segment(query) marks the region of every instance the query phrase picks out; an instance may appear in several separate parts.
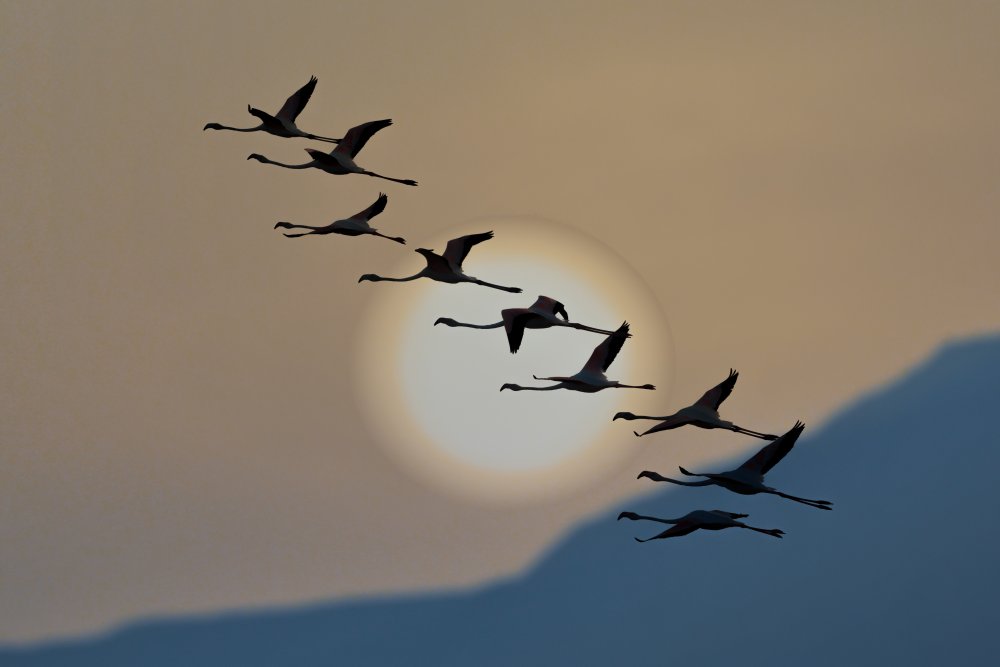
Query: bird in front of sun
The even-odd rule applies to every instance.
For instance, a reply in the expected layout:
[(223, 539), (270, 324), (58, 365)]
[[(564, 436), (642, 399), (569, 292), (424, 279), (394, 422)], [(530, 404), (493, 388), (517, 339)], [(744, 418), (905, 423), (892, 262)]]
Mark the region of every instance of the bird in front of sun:
[(274, 116), (248, 105), (248, 112), (262, 121), (258, 126), (247, 128), (239, 128), (224, 126), (218, 123), (207, 123), (202, 130), (226, 130), (240, 132), (254, 132), (263, 131), (278, 137), (291, 138), (304, 138), (333, 143), (338, 143), (341, 139), (323, 137), (302, 131), (296, 126), (295, 121), (305, 107), (312, 95), (318, 80), (314, 75), (310, 81), (289, 97), (279, 111)]
[(636, 415), (630, 412), (618, 412), (612, 420), (624, 419), (629, 420), (657, 420), (662, 422), (642, 433), (633, 431), (637, 437), (680, 427), (688, 424), (705, 429), (725, 429), (768, 440), (774, 440), (779, 436), (761, 433), (740, 427), (731, 422), (721, 419), (718, 410), (720, 406), (731, 394), (739, 374), (731, 369), (728, 377), (723, 381), (708, 391), (693, 405), (686, 407), (671, 415), (659, 417)]
[(480, 325), (459, 322), (451, 318), (439, 317), (433, 325), (443, 324), (452, 327), (462, 327), (478, 329), (491, 329), (505, 327), (510, 353), (516, 353), (521, 345), (525, 329), (544, 329), (554, 327), (565, 327), (607, 335), (612, 335), (613, 331), (598, 329), (570, 321), (564, 305), (551, 297), (539, 296), (529, 308), (513, 308), (501, 310), (501, 321), (490, 324)]
[(471, 283), (513, 293), (521, 293), (521, 288), (503, 286), (485, 281), (466, 274), (463, 269), (463, 262), (473, 247), (494, 237), (493, 231), (467, 235), (449, 241), (442, 256), (428, 249), (419, 248), (414, 251), (424, 256), (426, 267), (414, 275), (398, 278), (381, 276), (374, 274), (363, 274), (357, 282), (370, 281), (408, 282), (421, 278), (426, 278), (445, 283)]
[(716, 485), (742, 495), (771, 494), (820, 509), (832, 510), (832, 502), (824, 500), (813, 500), (786, 494), (764, 484), (764, 476), (791, 451), (804, 428), (804, 424), (798, 421), (793, 428), (763, 448), (737, 468), (726, 472), (701, 474), (691, 473), (680, 466), (679, 471), (687, 476), (708, 478), (698, 482), (686, 482), (665, 477), (653, 471), (643, 471), (637, 477), (687, 486), (703, 486)]
[(384, 211), (388, 198), (386, 194), (380, 193), (378, 199), (364, 210), (348, 218), (336, 221), (328, 225), (320, 227), (282, 222), (276, 223), (274, 228), (295, 229), (305, 229), (310, 231), (290, 234), (286, 233), (283, 235), (290, 238), (295, 238), (308, 235), (316, 235), (337, 234), (349, 236), (372, 235), (391, 240), (401, 244), (406, 244), (405, 238), (386, 236), (368, 224), (370, 220)]
[(766, 529), (750, 526), (738, 520), (750, 516), (746, 514), (742, 514), (727, 512), (720, 510), (695, 510), (678, 519), (666, 519), (643, 515), (627, 511), (621, 513), (617, 519), (644, 520), (667, 524), (671, 524), (671, 528), (649, 538), (644, 539), (634, 538), (637, 542), (644, 542), (687, 535), (697, 530), (721, 530), (729, 528), (742, 528), (780, 538), (785, 534), (781, 529)]
[(416, 187), (417, 182), (411, 179), (401, 179), (385, 176), (365, 169), (356, 164), (354, 159), (372, 136), (377, 132), (393, 123), (389, 118), (365, 123), (351, 128), (329, 154), (319, 150), (307, 148), (306, 152), (313, 158), (310, 162), (294, 165), (277, 162), (257, 153), (251, 154), (247, 159), (290, 169), (304, 169), (315, 168), (335, 175), (362, 174)]
[(627, 321), (596, 347), (583, 369), (573, 376), (533, 377), (537, 380), (553, 381), (558, 384), (542, 387), (528, 387), (510, 383), (502, 385), (500, 391), (507, 389), (514, 391), (547, 391), (559, 389), (566, 389), (588, 393), (592, 393), (611, 388), (626, 388), (654, 390), (655, 386), (651, 384), (639, 385), (629, 385), (608, 379), (605, 373), (617, 356), (629, 335), (629, 326)]

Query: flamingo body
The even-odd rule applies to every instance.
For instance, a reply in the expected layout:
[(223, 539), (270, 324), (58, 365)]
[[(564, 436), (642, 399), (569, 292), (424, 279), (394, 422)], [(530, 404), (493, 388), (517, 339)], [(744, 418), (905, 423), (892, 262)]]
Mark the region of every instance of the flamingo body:
[(701, 486), (716, 485), (738, 494), (745, 495), (768, 494), (775, 495), (820, 509), (832, 510), (832, 502), (824, 500), (813, 500), (787, 494), (765, 484), (765, 475), (790, 452), (804, 429), (804, 424), (797, 422), (793, 428), (761, 449), (749, 459), (735, 469), (719, 473), (697, 474), (680, 468), (681, 473), (688, 476), (705, 478), (698, 482), (686, 482), (665, 477), (653, 471), (643, 471), (637, 477), (687, 486)]
[(368, 281), (377, 282), (381, 281), (404, 282), (424, 278), (450, 284), (471, 283), (513, 293), (522, 292), (520, 288), (503, 286), (488, 282), (466, 274), (463, 269), (463, 263), (468, 254), (475, 245), (493, 238), (493, 231), (468, 235), (450, 240), (442, 256), (428, 249), (420, 248), (414, 250), (425, 258), (426, 267), (414, 275), (400, 278), (385, 277), (374, 274), (361, 275), (358, 282)]
[(298, 116), (305, 107), (312, 95), (318, 80), (314, 75), (310, 81), (289, 97), (279, 111), (274, 116), (248, 105), (247, 109), (249, 113), (260, 120), (260, 125), (249, 128), (237, 128), (224, 126), (218, 123), (207, 123), (202, 130), (225, 130), (241, 132), (255, 132), (260, 131), (283, 138), (305, 138), (333, 143), (340, 143), (340, 139), (323, 137), (306, 132), (298, 128), (295, 122)]
[(624, 384), (616, 380), (610, 380), (605, 373), (617, 356), (625, 342), (630, 336), (627, 321), (596, 347), (582, 370), (572, 376), (533, 377), (537, 380), (553, 381), (558, 384), (542, 387), (526, 387), (511, 383), (507, 383), (501, 386), (501, 391), (508, 389), (515, 391), (546, 391), (560, 389), (565, 389), (587, 393), (593, 393), (610, 388), (631, 388), (652, 390), (656, 387), (651, 384), (638, 386)]
[(657, 417), (636, 415), (629, 412), (619, 412), (612, 419), (641, 420), (654, 420), (662, 422), (642, 433), (634, 432), (637, 437), (690, 425), (705, 429), (715, 429), (719, 428), (754, 436), (762, 439), (773, 440), (778, 436), (749, 430), (721, 418), (718, 411), (719, 407), (731, 393), (739, 376), (738, 372), (731, 369), (728, 377), (723, 381), (708, 391), (694, 404), (684, 408), (671, 415)]
[(378, 199), (366, 209), (348, 218), (336, 221), (324, 227), (316, 227), (285, 222), (279, 222), (275, 224), (275, 229), (281, 228), (290, 229), (304, 229), (309, 231), (291, 234), (285, 233), (285, 237), (294, 238), (309, 235), (319, 235), (336, 234), (350, 236), (372, 235), (388, 239), (405, 245), (405, 238), (387, 236), (370, 226), (369, 221), (385, 209), (388, 199), (386, 194), (380, 193)]
[(706, 530), (715, 531), (730, 528), (743, 528), (780, 538), (785, 534), (779, 529), (764, 529), (748, 525), (738, 520), (750, 516), (746, 514), (731, 513), (719, 510), (695, 510), (678, 519), (665, 519), (628, 512), (622, 512), (618, 517), (618, 521), (624, 518), (632, 520), (645, 520), (672, 525), (672, 527), (658, 534), (646, 539), (635, 538), (637, 542), (643, 542), (687, 535), (698, 530)]
[(504, 328), (507, 336), (510, 352), (515, 353), (519, 350), (525, 329), (545, 329), (555, 327), (568, 327), (608, 335), (612, 335), (612, 331), (598, 329), (569, 321), (568, 315), (562, 303), (550, 297), (540, 295), (530, 307), (505, 309), (501, 311), (501, 321), (486, 325), (478, 325), (459, 322), (451, 318), (438, 318), (434, 324), (444, 324), (451, 327), (462, 327), (480, 329)]
[(362, 168), (353, 160), (356, 156), (374, 134), (392, 124), (391, 118), (364, 123), (351, 128), (332, 151), (328, 153), (310, 148), (305, 149), (312, 159), (306, 163), (293, 165), (277, 162), (255, 152), (246, 158), (289, 169), (305, 169), (314, 168), (335, 175), (361, 174), (416, 187), (417, 182), (411, 179), (401, 179), (389, 177)]

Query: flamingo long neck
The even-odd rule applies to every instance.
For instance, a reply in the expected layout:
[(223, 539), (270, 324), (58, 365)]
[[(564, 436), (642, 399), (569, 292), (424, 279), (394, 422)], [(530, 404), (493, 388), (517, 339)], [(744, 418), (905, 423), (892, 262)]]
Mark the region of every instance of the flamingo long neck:
[(276, 224), (276, 228), (280, 227), (288, 229), (306, 229), (316, 231), (323, 229), (322, 227), (305, 225), (287, 222), (281, 222)]
[(645, 420), (664, 421), (671, 418), (674, 415), (664, 416), (650, 416), (636, 415), (629, 413), (622, 413), (621, 416), (622, 419), (631, 420)]
[(263, 156), (262, 155), (259, 161), (265, 163), (289, 169), (306, 169), (315, 166), (315, 161), (297, 165), (292, 165), (279, 162), (270, 159)]
[(423, 276), (423, 273), (418, 273), (411, 276), (397, 278), (393, 277), (373, 276), (373, 280), (378, 281), (401, 282), (413, 281)]
[(480, 325), (460, 322), (456, 321), (452, 321), (451, 326), (457, 327), (461, 327), (479, 329), (492, 329), (502, 327), (504, 323), (501, 321), (495, 323), (484, 325)]
[(513, 384), (507, 384), (503, 387), (514, 391), (547, 391), (559, 389), (563, 387), (562, 383), (545, 387), (538, 387), (524, 386)]
[(679, 523), (679, 520), (666, 519), (644, 515), (636, 514), (636, 519), (646, 520), (651, 521), (657, 522), (665, 524), (671, 524), (671, 525)]
[(216, 129), (232, 131), (239, 132), (255, 132), (263, 130), (263, 125), (259, 125), (254, 127), (246, 128), (238, 128), (234, 127), (224, 126), (220, 124)]
[(660, 481), (668, 482), (680, 485), (689, 486), (706, 486), (715, 483), (711, 480), (705, 480), (697, 482), (691, 482), (678, 480), (670, 478), (662, 477), (664, 478), (657, 480)]
[(714, 484), (714, 480), (708, 479), (696, 482), (689, 482), (666, 477), (654, 472), (654, 473), (643, 475), (655, 481), (662, 482), (666, 482), (686, 486), (694, 486), (699, 487)]

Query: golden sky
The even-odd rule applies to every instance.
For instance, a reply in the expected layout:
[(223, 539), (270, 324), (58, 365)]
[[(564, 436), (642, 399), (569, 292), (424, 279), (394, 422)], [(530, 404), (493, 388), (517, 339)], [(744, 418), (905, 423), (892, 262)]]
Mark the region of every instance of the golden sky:
[[(679, 432), (645, 442), (635, 458), (578, 494), (520, 507), (466, 501), (418, 480), (392, 460), (364, 427), (351, 383), (358, 320), (374, 290), (408, 287), (355, 283), (357, 276), (398, 267), (405, 249), (375, 239), (332, 237), (287, 241), (270, 228), (277, 219), (319, 224), (362, 210), (382, 187), (391, 199), (378, 224), (417, 247), (454, 225), (490, 215), (548, 219), (576, 227), (627, 260), (655, 291), (669, 323), (676, 356), (668, 409), (698, 396), (735, 366), (742, 378), (723, 415), (765, 430), (785, 429), (799, 417), (814, 429), (845, 401), (901, 372), (948, 338), (999, 329), (1000, 167), (1000, 5), (988, 2), (765, 2), (239, 3), (0, 2), (0, 184), (0, 361), (0, 641), (92, 631), (136, 616), (283, 603), (474, 582), (518, 570), (580, 518), (640, 490), (633, 471), (729, 455), (755, 444), (727, 433)], [(287, 163), (305, 160), (307, 141), (200, 130), (207, 121), (249, 126), (246, 104), (273, 111), (314, 73), (320, 84), (299, 122), (309, 132), (338, 136), (350, 125), (390, 116), (396, 123), (369, 142), (358, 162), (381, 173), (418, 179), (420, 187), (277, 169), (244, 160), (253, 151)]]

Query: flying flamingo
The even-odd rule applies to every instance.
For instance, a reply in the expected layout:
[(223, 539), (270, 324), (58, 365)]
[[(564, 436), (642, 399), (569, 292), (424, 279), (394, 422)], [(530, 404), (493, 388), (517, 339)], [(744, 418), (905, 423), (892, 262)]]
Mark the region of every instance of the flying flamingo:
[(645, 477), (655, 481), (666, 482), (688, 486), (701, 486), (716, 485), (742, 495), (753, 495), (761, 493), (772, 494), (820, 509), (832, 510), (832, 503), (824, 500), (812, 500), (790, 495), (764, 485), (764, 476), (791, 451), (804, 428), (802, 422), (797, 422), (795, 426), (786, 433), (767, 445), (736, 469), (720, 473), (696, 474), (688, 471), (681, 467), (680, 472), (684, 475), (709, 478), (698, 482), (685, 482), (664, 477), (655, 472), (649, 471), (642, 471), (637, 478)]
[(358, 281), (383, 281), (402, 282), (425, 278), (447, 283), (472, 283), (514, 293), (521, 293), (521, 288), (503, 286), (487, 282), (465, 274), (461, 265), (473, 246), (493, 238), (494, 232), (489, 232), (467, 235), (449, 241), (443, 255), (439, 255), (431, 250), (421, 248), (414, 250), (423, 256), (426, 262), (426, 267), (414, 275), (400, 278), (384, 277), (373, 274), (362, 275)]
[(299, 169), (316, 168), (335, 175), (362, 174), (413, 186), (417, 185), (416, 181), (409, 179), (400, 179), (388, 177), (364, 169), (357, 165), (353, 159), (375, 133), (393, 123), (389, 118), (384, 120), (372, 121), (350, 128), (333, 151), (328, 153), (310, 148), (305, 149), (313, 159), (309, 162), (296, 165), (286, 164), (274, 161), (262, 155), (254, 153), (246, 158), (290, 169)]
[(462, 323), (450, 318), (440, 317), (433, 325), (444, 324), (451, 327), (464, 327), (478, 329), (491, 329), (505, 327), (511, 353), (516, 353), (521, 345), (525, 329), (543, 329), (553, 327), (568, 327), (611, 336), (613, 332), (590, 327), (577, 323), (570, 322), (563, 304), (547, 296), (540, 296), (529, 308), (510, 308), (501, 311), (502, 320), (493, 324), (481, 325)]
[(647, 520), (667, 524), (673, 524), (672, 527), (658, 534), (646, 539), (634, 538), (637, 542), (645, 542), (657, 539), (662, 539), (687, 535), (699, 529), (708, 530), (718, 530), (737, 527), (747, 529), (780, 538), (785, 534), (781, 529), (764, 529), (750, 526), (736, 519), (747, 518), (750, 515), (726, 512), (721, 510), (695, 510), (678, 519), (665, 519), (628, 512), (623, 512), (618, 516), (618, 520), (625, 518), (632, 520)]
[(651, 384), (638, 386), (623, 384), (615, 380), (609, 380), (604, 373), (615, 359), (629, 335), (629, 324), (623, 323), (618, 329), (597, 346), (582, 370), (573, 376), (567, 377), (562, 376), (544, 377), (532, 376), (537, 380), (545, 380), (557, 382), (557, 384), (545, 387), (527, 387), (509, 383), (502, 385), (500, 390), (509, 389), (516, 391), (546, 391), (560, 389), (566, 389), (589, 393), (597, 392), (607, 388), (630, 388), (654, 390), (655, 386)]
[(743, 428), (720, 418), (718, 408), (731, 393), (739, 375), (731, 369), (728, 378), (708, 391), (693, 405), (682, 409), (672, 415), (660, 417), (641, 416), (628, 412), (619, 412), (612, 419), (641, 420), (660, 420), (660, 423), (642, 433), (633, 432), (638, 436), (674, 429), (688, 424), (707, 429), (721, 428), (768, 440), (774, 440), (778, 436), (760, 433)]
[(311, 97), (318, 80), (314, 75), (310, 81), (289, 97), (274, 117), (248, 105), (248, 112), (261, 120), (261, 124), (257, 126), (248, 128), (237, 128), (225, 126), (218, 123), (207, 123), (202, 130), (227, 130), (241, 132), (252, 132), (263, 131), (276, 136), (288, 138), (298, 137), (334, 143), (339, 143), (340, 139), (323, 137), (302, 131), (295, 124), (295, 120), (305, 107)]
[(285, 233), (284, 236), (292, 238), (315, 234), (324, 235), (333, 233), (350, 236), (372, 235), (388, 239), (405, 245), (405, 239), (398, 237), (392, 237), (382, 234), (376, 229), (369, 225), (370, 220), (381, 213), (385, 209), (387, 202), (387, 195), (381, 192), (378, 199), (366, 209), (348, 218), (336, 221), (326, 226), (318, 227), (282, 222), (276, 223), (274, 228), (297, 229), (303, 229), (312, 230), (303, 233), (289, 234)]

